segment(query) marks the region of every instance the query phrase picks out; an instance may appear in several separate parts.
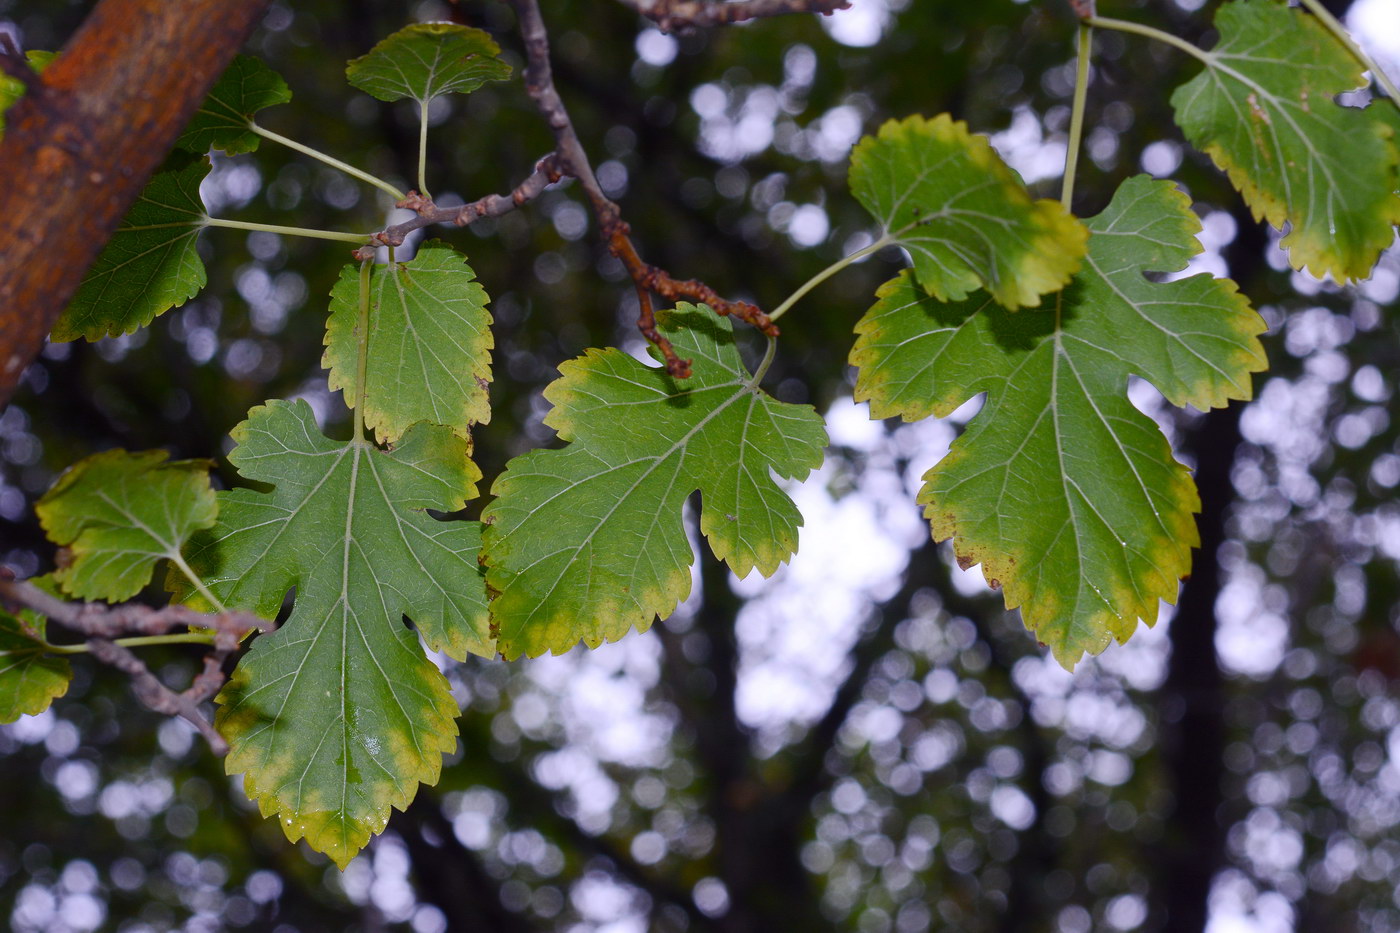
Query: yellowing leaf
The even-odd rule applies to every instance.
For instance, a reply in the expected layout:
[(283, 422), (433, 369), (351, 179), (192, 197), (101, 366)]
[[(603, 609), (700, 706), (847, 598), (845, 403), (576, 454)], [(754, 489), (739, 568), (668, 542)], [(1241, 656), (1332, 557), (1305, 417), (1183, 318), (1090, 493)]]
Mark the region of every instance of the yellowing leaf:
[(1237, 0), (1220, 6), (1216, 19), (1220, 42), (1205, 55), (1207, 68), (1171, 96), (1178, 122), (1188, 139), (1225, 171), (1255, 215), (1282, 230), (1286, 221), (1293, 228), (1282, 242), (1294, 267), (1345, 281), (1368, 277), (1380, 252), (1394, 241), (1393, 223), (1400, 222), (1397, 170), (1400, 154), (1390, 129), (1374, 110), (1339, 106), (1334, 95), (1364, 85), (1362, 68), (1317, 19), (1275, 0)]
[(926, 473), (920, 498), (937, 540), (951, 538), (961, 564), (980, 564), (989, 583), (1003, 588), (1007, 608), (1020, 607), (1026, 624), (1066, 667), (1133, 633), (1140, 619), (1155, 622), (1160, 598), (1173, 602), (1197, 538), (1193, 515), (1200, 502), (1186, 467), (1175, 460), (1161, 430), (1126, 399), (1127, 378), (1133, 374), (1151, 381), (1173, 404), (1208, 408), (1251, 396), (1250, 375), (1267, 365), (1258, 338), (1265, 326), (1231, 282), (1202, 274), (1166, 283), (1150, 282), (1145, 271), (1177, 272), (1200, 247), (1193, 237), (1201, 228), (1185, 197), (1171, 185), (1139, 176), (1125, 181), (1104, 213), (1086, 222), (1092, 233), (1085, 268), (1051, 310), (1036, 314), (1009, 314), (984, 294), (956, 304), (941, 304), (920, 294), (907, 272), (881, 288), (878, 302), (861, 321), (851, 362), (860, 368), (855, 397), (871, 401), (874, 416), (943, 416), (981, 392), (987, 401), (945, 458)]
[(189, 562), (225, 604), (273, 618), (290, 590), (297, 591), (291, 616), (277, 632), (256, 638), (218, 699), (217, 727), (229, 742), (228, 772), (246, 772), (244, 785), (266, 815), (276, 814), (289, 840), (302, 838), (343, 866), (386, 824), (391, 807), (406, 808), (421, 782), (436, 782), (443, 754), (455, 746), (457, 708), (445, 679), (417, 642), (419, 633), (431, 648), (461, 659), (468, 653), (494, 654), (487, 631), (486, 594), (479, 565), (480, 523), (436, 520), (424, 510), (455, 511), (474, 495), (479, 472), (467, 457), (466, 442), (444, 427), (420, 423), (405, 433), (395, 450), (384, 452), (363, 441), (335, 442), (321, 435), (307, 403), (275, 400), (257, 409), (231, 433), (238, 444), (228, 457), (244, 477), (273, 486), (269, 493), (243, 489), (220, 493), (219, 522), (190, 546)]
[[(487, 386), (490, 378), (491, 318), (485, 308), (488, 298), (462, 254), (438, 240), (422, 244), (411, 262), (372, 267), (371, 304), (363, 418), (383, 442), (397, 440), (413, 423), (424, 420), (448, 426), (465, 436), (468, 425), (489, 421)], [(352, 407), (357, 396), (358, 367), (359, 271), (356, 264), (345, 265), (332, 293), (323, 365), (330, 370), (329, 388), (341, 390)]]
[(931, 295), (944, 300), (961, 300), (975, 289), (984, 288), (1008, 309), (1038, 305), (1043, 294), (1061, 288), (1081, 265), (1087, 236), (1083, 226), (1056, 201), (1032, 199), (1018, 175), (1001, 160), (985, 136), (970, 134), (965, 124), (944, 114), (930, 120), (919, 116), (885, 123), (876, 136), (864, 138), (852, 152), (849, 181), (852, 194), (881, 222), (885, 235), (909, 251), (918, 283)]
[(658, 315), (659, 326), (681, 356), (693, 358), (694, 376), (682, 383), (616, 349), (594, 350), (559, 367), (562, 375), (544, 393), (554, 408), (546, 420), (569, 444), (564, 449), (535, 451), (513, 459), (491, 489), (498, 498), (485, 510), (487, 582), (496, 595), (490, 607), (501, 651), (507, 658), (564, 652), (582, 640), (591, 647), (649, 626), (655, 615), (668, 615), (689, 592), (693, 557), (680, 517), (685, 500), (694, 490), (701, 490), (700, 526), (714, 553), (742, 577), (754, 568), (769, 576), (796, 548), (801, 515), (774, 478), (800, 479), (820, 464), (826, 439), (822, 421), (812, 407), (778, 402), (755, 387), (737, 352), (730, 323), (702, 306), (685, 305)]
[(85, 458), (65, 472), (35, 506), (48, 538), (69, 549), (69, 561), (52, 575), (66, 593), (79, 599), (121, 601), (135, 596), (150, 580), (156, 563), (162, 559), (180, 562), (182, 546), (196, 530), (212, 526), (218, 509), (208, 475), (211, 464), (203, 460), (168, 461), (166, 452), (158, 450), (133, 453), (114, 449)]

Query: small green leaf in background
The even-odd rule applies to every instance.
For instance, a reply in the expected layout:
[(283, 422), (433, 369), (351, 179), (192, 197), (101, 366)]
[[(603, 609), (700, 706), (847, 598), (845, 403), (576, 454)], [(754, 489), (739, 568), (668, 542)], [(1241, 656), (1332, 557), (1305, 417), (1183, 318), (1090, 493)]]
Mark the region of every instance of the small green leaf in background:
[(511, 68), (498, 58), (501, 49), (483, 30), (450, 23), (421, 23), (408, 26), (378, 43), (368, 54), (349, 62), (346, 73), (350, 84), (385, 102), (411, 98), (424, 106), (434, 98), (447, 93), (470, 93), (488, 82), (510, 78)]
[[(0, 611), (0, 723), (12, 723), (22, 715), (37, 715), (47, 709), (55, 698), (65, 695), (72, 677), (70, 665), (66, 659), (45, 653), (49, 647), (45, 641), (46, 618), (27, 610), (16, 616)], [(50, 576), (27, 581), (53, 595), (60, 595)]]
[(535, 451), (513, 459), (492, 488), (497, 498), (485, 512), (487, 583), (498, 594), (490, 607), (501, 653), (509, 658), (564, 652), (582, 640), (591, 647), (649, 625), (656, 615), (668, 615), (690, 590), (693, 555), (682, 524), (682, 506), (692, 491), (701, 490), (700, 527), (715, 554), (742, 578), (754, 567), (767, 577), (796, 550), (801, 515), (774, 477), (799, 480), (821, 464), (826, 438), (822, 420), (811, 406), (781, 403), (754, 387), (735, 347), (731, 324), (703, 307), (684, 304), (658, 315), (659, 326), (681, 356), (694, 359), (694, 376), (682, 383), (616, 349), (594, 350), (559, 367), (563, 375), (544, 391), (554, 408), (545, 421), (569, 444), (563, 449)]
[(128, 333), (148, 324), (157, 316), (184, 303), (206, 285), (206, 271), (196, 249), (196, 238), (208, 219), (199, 194), (200, 184), (211, 168), (207, 157), (175, 152), (154, 175), (88, 273), (54, 327), (51, 340), (62, 342), (82, 337), (91, 340)]
[(226, 70), (176, 142), (177, 147), (202, 155), (215, 148), (231, 155), (255, 151), (258, 147), (261, 137), (250, 129), (253, 114), (267, 107), (289, 102), (292, 97), (291, 91), (281, 76), (254, 57), (239, 54)]
[(983, 294), (961, 303), (942, 304), (921, 294), (907, 271), (881, 288), (878, 302), (861, 321), (850, 362), (859, 368), (856, 398), (870, 401), (874, 417), (946, 415), (981, 392), (988, 394), (984, 406), (945, 458), (926, 473), (920, 498), (937, 540), (952, 538), (960, 564), (980, 564), (989, 583), (1003, 588), (1007, 608), (1021, 607), (1024, 622), (1066, 667), (1135, 632), (1139, 618), (1154, 623), (1160, 598), (1173, 602), (1198, 538), (1193, 516), (1200, 502), (1188, 470), (1176, 460), (1158, 426), (1130, 403), (1125, 393), (1130, 374), (1150, 380), (1175, 406), (1217, 407), (1251, 395), (1250, 374), (1267, 366), (1258, 336), (1266, 327), (1232, 282), (1202, 274), (1166, 283), (1153, 283), (1143, 273), (1180, 271), (1197, 251), (1200, 226), (1186, 199), (1171, 183), (1138, 176), (1125, 181), (1104, 213), (1086, 222), (1092, 233), (1085, 267), (1055, 308), (1042, 314), (1010, 314)]
[[(4, 113), (25, 93), (25, 84), (18, 79), (6, 74), (0, 74), (0, 136), (2, 136), (5, 128)], [(32, 50), (26, 53), (26, 59), (36, 73), (42, 72), (52, 59), (56, 57), (56, 53), (45, 51)]]
[(942, 300), (962, 300), (973, 290), (984, 287), (999, 302), (1010, 309), (1038, 305), (1043, 294), (1060, 289), (1081, 265), (1087, 237), (1084, 227), (1055, 200), (1033, 200), (1018, 175), (1003, 162), (986, 137), (969, 133), (966, 124), (943, 114), (930, 120), (919, 116), (885, 123), (875, 137), (866, 137), (853, 149), (848, 182), (854, 196), (882, 225), (884, 233), (910, 252), (917, 281), (930, 294)]
[(1293, 228), (1282, 241), (1294, 268), (1343, 281), (1367, 278), (1380, 253), (1395, 240), (1392, 225), (1400, 221), (1399, 149), (1379, 111), (1393, 105), (1381, 100), (1364, 109), (1340, 106), (1334, 95), (1364, 86), (1363, 69), (1317, 19), (1274, 0), (1240, 0), (1220, 6), (1215, 21), (1221, 40), (1208, 54), (1207, 69), (1171, 95), (1176, 118), (1187, 138), (1225, 171), (1255, 215), (1281, 230), (1286, 220)]
[(166, 451), (157, 450), (132, 453), (112, 449), (83, 459), (66, 471), (35, 506), (41, 523), (50, 540), (69, 549), (69, 561), (52, 575), (67, 594), (78, 599), (121, 601), (135, 596), (150, 580), (156, 564), (161, 559), (180, 561), (180, 550), (193, 532), (213, 525), (218, 507), (207, 475), (211, 464), (202, 460), (168, 461)]
[[(372, 267), (370, 325), (363, 420), (384, 443), (396, 440), (415, 422), (426, 421), (449, 426), (465, 437), (469, 424), (488, 422), (490, 413), (486, 387), (490, 379), (491, 318), (485, 307), (489, 299), (463, 254), (439, 240), (422, 244), (412, 261)], [(323, 365), (328, 369), (331, 390), (343, 390), (346, 403), (353, 407), (357, 395), (359, 298), (358, 264), (347, 264), (332, 291)]]
[[(289, 840), (301, 838), (343, 866), (386, 824), (391, 807), (406, 808), (421, 782), (436, 783), (443, 755), (455, 746), (457, 708), (446, 679), (426, 655), (417, 638), (459, 660), (469, 652), (492, 656), (482, 571), (479, 566), (480, 523), (436, 520), (424, 510), (456, 511), (474, 496), (479, 473), (468, 458), (466, 442), (444, 427), (421, 423), (409, 430), (395, 449), (386, 453), (364, 442), (334, 442), (320, 433), (309, 405), (276, 400), (257, 408), (231, 433), (237, 444), (228, 458), (245, 478), (274, 486), (270, 493), (243, 489), (219, 493), (219, 522), (190, 545), (190, 562), (224, 603), (273, 619), (290, 589), (297, 592), (291, 615), (278, 631), (255, 639), (220, 696), (216, 726), (229, 743), (228, 773), (246, 772), (245, 787), (267, 816), (276, 813)], [(177, 596), (191, 598), (175, 580)]]

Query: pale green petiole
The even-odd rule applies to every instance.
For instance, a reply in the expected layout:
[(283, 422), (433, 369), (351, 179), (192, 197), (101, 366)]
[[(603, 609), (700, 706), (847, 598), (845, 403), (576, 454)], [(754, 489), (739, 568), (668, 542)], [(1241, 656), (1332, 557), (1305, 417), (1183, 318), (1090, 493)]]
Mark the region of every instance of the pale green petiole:
[(418, 190), (421, 197), (431, 199), (426, 183), (426, 153), (428, 130), (428, 104), (420, 101), (420, 128), (418, 170)]
[(1156, 28), (1133, 22), (1105, 17), (1094, 16), (1083, 21), (1084, 25), (1136, 34), (1171, 45), (1209, 65), (1217, 64), (1213, 55), (1172, 34)]
[(359, 318), (357, 328), (358, 341), (356, 387), (354, 403), (354, 440), (359, 443), (365, 443), (364, 408), (365, 401), (369, 336), (371, 271), (373, 260), (365, 260), (361, 262), (359, 277)]
[[(129, 648), (176, 644), (213, 644), (216, 636), (211, 633), (182, 633), (167, 635), (140, 636), (112, 639), (113, 644)], [(42, 652), (47, 654), (66, 655), (86, 653), (91, 650), (86, 643), (63, 645), (42, 643)], [(4, 657), (36, 653), (30, 650), (18, 650), (14, 651), (0, 651), (0, 657)]]
[(797, 289), (769, 315), (769, 320), (777, 320), (799, 300), (818, 285), (853, 263), (874, 253), (896, 241), (896, 236), (887, 234), (868, 246), (841, 259), (822, 270)]
[(1071, 121), (1061, 197), (1061, 203), (1067, 211), (1072, 211), (1072, 199), (1081, 144), (1092, 53), (1092, 25), (1081, 24), (1078, 31), (1078, 60)]
[[(203, 225), (235, 229), (275, 233), (284, 235), (333, 240), (366, 245), (370, 239), (369, 235), (318, 229), (266, 224), (217, 218), (205, 218), (199, 221), (190, 222), (189, 226), (198, 226)], [(169, 226), (183, 226), (186, 224), (173, 224)], [(146, 229), (144, 228), (124, 228), (128, 229)]]
[(377, 187), (389, 194), (397, 201), (404, 198), (405, 194), (384, 180), (339, 160), (327, 154), (257, 125), (254, 121), (249, 121), (249, 129), (261, 136), (316, 159), (353, 177)]

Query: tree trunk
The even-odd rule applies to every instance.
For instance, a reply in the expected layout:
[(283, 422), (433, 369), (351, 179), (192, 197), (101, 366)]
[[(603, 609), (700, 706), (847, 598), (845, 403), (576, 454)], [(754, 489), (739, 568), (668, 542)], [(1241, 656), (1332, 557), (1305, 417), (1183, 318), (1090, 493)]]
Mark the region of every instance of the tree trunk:
[(0, 165), (8, 167), (0, 191), (0, 333), (0, 408), (8, 402), (22, 373), (37, 356), (49, 331), (83, 276), (205, 95), (259, 20), (269, 0), (102, 0), (53, 62), (6, 115), (6, 131), (0, 143)]

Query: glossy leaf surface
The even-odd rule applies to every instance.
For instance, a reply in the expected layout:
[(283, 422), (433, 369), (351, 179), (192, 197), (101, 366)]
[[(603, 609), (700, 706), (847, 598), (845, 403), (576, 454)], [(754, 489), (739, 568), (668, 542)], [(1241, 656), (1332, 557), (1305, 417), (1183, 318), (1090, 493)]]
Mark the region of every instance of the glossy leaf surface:
[(570, 444), (562, 449), (533, 451), (511, 461), (491, 491), (498, 497), (485, 511), (488, 584), (495, 593), (491, 617), (505, 657), (567, 651), (581, 640), (591, 646), (649, 626), (655, 615), (668, 615), (690, 590), (693, 554), (682, 523), (682, 507), (692, 491), (701, 491), (700, 528), (714, 553), (741, 577), (754, 568), (768, 576), (795, 551), (801, 515), (774, 477), (800, 480), (821, 463), (826, 437), (821, 418), (810, 406), (781, 403), (754, 387), (735, 346), (730, 322), (701, 307), (685, 304), (659, 316), (662, 332), (674, 342), (676, 353), (693, 359), (694, 377), (681, 383), (617, 349), (593, 350), (560, 366), (561, 375), (544, 393), (554, 407), (545, 422)]
[(207, 219), (198, 189), (211, 168), (207, 158), (176, 152), (153, 177), (113, 235), (55, 325), (50, 339), (66, 342), (82, 337), (91, 341), (132, 332), (173, 307), (182, 305), (206, 284), (206, 271), (196, 249), (196, 239)]
[(870, 401), (874, 417), (946, 415), (981, 392), (986, 403), (945, 458), (926, 473), (920, 498), (937, 540), (951, 538), (961, 564), (981, 564), (989, 584), (1002, 587), (1008, 608), (1020, 607), (1026, 624), (1066, 667), (1132, 634), (1140, 620), (1155, 621), (1159, 598), (1174, 602), (1180, 578), (1189, 571), (1199, 499), (1186, 467), (1176, 461), (1158, 426), (1130, 403), (1125, 392), (1130, 374), (1149, 380), (1174, 404), (1208, 408), (1251, 396), (1250, 374), (1266, 367), (1258, 336), (1266, 326), (1231, 282), (1202, 274), (1166, 283), (1148, 281), (1145, 271), (1179, 271), (1200, 248), (1194, 237), (1201, 228), (1185, 197), (1170, 184), (1140, 176), (1125, 181), (1104, 213), (1087, 222), (1092, 234), (1085, 268), (1054, 308), (1042, 314), (1009, 314), (984, 294), (960, 303), (942, 304), (921, 294), (907, 272), (882, 287), (878, 302), (860, 322), (851, 361), (860, 369), (856, 398)]
[[(490, 379), (491, 318), (485, 307), (489, 299), (463, 255), (439, 240), (422, 244), (411, 262), (372, 267), (370, 321), (363, 418), (382, 441), (394, 441), (418, 420), (446, 425), (464, 436), (469, 425), (489, 421), (487, 386)], [(357, 264), (348, 264), (332, 291), (323, 365), (330, 371), (329, 388), (343, 390), (347, 404), (353, 405), (357, 396), (359, 301), (359, 272)]]
[(500, 50), (490, 35), (480, 29), (449, 23), (417, 23), (404, 28), (378, 43), (369, 53), (350, 62), (347, 68), (347, 78), (352, 85), (383, 101), (411, 98), (423, 104), (438, 96), (449, 93), (468, 93), (488, 82), (504, 80), (510, 77), (511, 67), (498, 58)]
[(1343, 281), (1368, 277), (1381, 250), (1392, 244), (1400, 212), (1397, 172), (1400, 152), (1386, 121), (1377, 115), (1385, 100), (1365, 109), (1340, 106), (1333, 97), (1365, 84), (1361, 67), (1317, 19), (1274, 0), (1238, 0), (1221, 5), (1215, 19), (1221, 41), (1208, 53), (1206, 69), (1171, 96), (1178, 123), (1192, 143), (1210, 155), (1244, 197), (1254, 215), (1281, 229), (1287, 221), (1293, 227), (1282, 242), (1294, 267)]
[(68, 558), (52, 576), (67, 594), (78, 599), (120, 601), (133, 597), (150, 581), (156, 564), (162, 560), (179, 560), (182, 548), (193, 533), (214, 523), (218, 507), (209, 480), (210, 462), (201, 460), (169, 461), (164, 450), (131, 453), (113, 449), (88, 457), (69, 468), (35, 506), (48, 538), (67, 548)]
[(852, 153), (849, 178), (851, 192), (881, 224), (884, 232), (910, 253), (917, 282), (931, 295), (944, 300), (960, 300), (982, 287), (1007, 308), (1039, 305), (1041, 296), (1064, 285), (1081, 264), (1087, 235), (1082, 225), (1056, 201), (1032, 199), (1018, 175), (1001, 160), (985, 136), (968, 133), (967, 125), (944, 114), (930, 120), (919, 116), (885, 123), (876, 136), (863, 138)]
[(289, 840), (302, 838), (342, 866), (385, 826), (391, 807), (406, 808), (421, 782), (436, 782), (443, 755), (455, 746), (457, 708), (445, 678), (425, 654), (418, 638), (456, 658), (494, 652), (487, 633), (486, 596), (479, 564), (480, 524), (437, 520), (424, 510), (456, 511), (473, 495), (479, 474), (467, 456), (466, 442), (444, 427), (419, 423), (388, 453), (363, 442), (336, 442), (321, 434), (307, 403), (276, 400), (255, 409), (235, 431), (231, 461), (245, 478), (273, 486), (269, 493), (243, 489), (220, 493), (219, 522), (190, 547), (190, 561), (225, 604), (274, 618), (289, 590), (297, 590), (291, 616), (277, 632), (256, 638), (220, 696), (216, 725), (229, 742), (228, 772), (245, 772), (245, 787), (267, 816), (276, 813)]
[(249, 128), (254, 114), (267, 107), (289, 102), (293, 95), (282, 77), (256, 58), (238, 54), (221, 77), (177, 141), (175, 146), (201, 155), (212, 149), (220, 150), (230, 155), (255, 151), (258, 147), (261, 137)]

